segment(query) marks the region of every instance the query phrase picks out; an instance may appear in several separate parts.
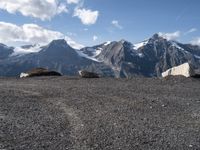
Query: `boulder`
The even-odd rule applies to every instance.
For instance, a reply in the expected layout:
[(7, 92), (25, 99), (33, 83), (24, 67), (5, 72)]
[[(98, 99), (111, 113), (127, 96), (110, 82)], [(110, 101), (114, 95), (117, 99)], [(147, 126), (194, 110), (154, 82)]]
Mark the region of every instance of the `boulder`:
[(84, 78), (99, 78), (100, 76), (96, 73), (86, 71), (82, 70), (81, 70), (78, 72), (81, 77)]
[(20, 78), (24, 78), (29, 76), (29, 74), (21, 72), (23, 73), (20, 74)]
[(20, 76), (20, 78), (28, 77), (43, 76), (63, 76), (61, 74), (55, 71), (50, 71), (46, 69), (42, 68), (35, 68), (25, 73), (21, 73)]
[(166, 71), (162, 73), (162, 77), (173, 76), (180, 76), (191, 77), (195, 76), (195, 73), (193, 69), (189, 63), (184, 63), (184, 64), (171, 68)]

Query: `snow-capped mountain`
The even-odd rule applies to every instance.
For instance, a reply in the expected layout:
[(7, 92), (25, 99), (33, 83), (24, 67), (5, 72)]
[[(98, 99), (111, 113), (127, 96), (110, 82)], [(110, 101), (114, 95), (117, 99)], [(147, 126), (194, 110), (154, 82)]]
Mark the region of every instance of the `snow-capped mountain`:
[[(0, 76), (16, 76), (20, 74), (20, 73), (31, 69), (32, 68), (41, 67), (57, 71), (63, 74), (70, 75), (77, 75), (78, 71), (81, 69), (85, 69), (103, 74), (107, 72), (112, 75), (112, 70), (107, 66), (102, 63), (93, 60), (93, 59), (86, 55), (83, 56), (81, 51), (73, 48), (63, 39), (60, 40), (55, 40), (48, 44), (48, 45), (41, 47), (41, 50), (37, 52), (31, 53), (25, 53), (18, 55), (12, 55), (16, 53), (14, 52), (8, 56), (9, 57), (0, 63)], [(26, 46), (27, 49), (30, 46)]]
[(140, 43), (134, 44), (124, 40), (118, 41), (109, 42), (109, 44), (103, 44), (92, 47), (82, 49), (83, 52), (89, 56), (94, 56), (90, 55), (91, 51), (94, 53), (99, 49), (102, 51), (94, 58), (110, 66), (115, 73), (115, 76), (122, 77), (126, 77), (135, 75), (152, 76), (160, 76), (162, 72), (174, 66), (180, 65), (185, 62), (190, 62), (196, 68), (200, 68), (200, 61), (199, 56), (200, 48), (197, 46), (193, 46), (189, 44), (181, 44), (175, 41), (169, 41), (162, 37), (156, 34), (150, 38)]
[(83, 69), (99, 73), (104, 76), (127, 77), (139, 75), (151, 77), (152, 76), (160, 76), (162, 72), (170, 68), (181, 64), (187, 62), (191, 63), (195, 68), (200, 68), (200, 47), (187, 44), (182, 44), (178, 42), (174, 41), (169, 41), (162, 37), (156, 34), (150, 38), (140, 43), (134, 44), (125, 40), (115, 41), (110, 41), (91, 47), (87, 47), (80, 49), (75, 49), (70, 46), (66, 40), (55, 40), (47, 45), (28, 45), (17, 48), (7, 47), (6, 45), (0, 44), (0, 76), (16, 76), (23, 72), (31, 69), (37, 67), (42, 67), (60, 72), (60, 73), (68, 75), (77, 75), (77, 70)]

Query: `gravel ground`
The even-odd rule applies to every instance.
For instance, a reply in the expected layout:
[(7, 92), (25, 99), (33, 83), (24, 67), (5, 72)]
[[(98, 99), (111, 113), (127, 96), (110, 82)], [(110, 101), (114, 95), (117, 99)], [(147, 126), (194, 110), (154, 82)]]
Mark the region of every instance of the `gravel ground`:
[(125, 79), (99, 78), (101, 79), (86, 79), (63, 77), (38, 77), (25, 79), (9, 78), (0, 78), (0, 150), (82, 150), (147, 150), (163, 150), (167, 149), (172, 150), (195, 150), (200, 149), (200, 79), (188, 79), (181, 77), (162, 79), (139, 78)]

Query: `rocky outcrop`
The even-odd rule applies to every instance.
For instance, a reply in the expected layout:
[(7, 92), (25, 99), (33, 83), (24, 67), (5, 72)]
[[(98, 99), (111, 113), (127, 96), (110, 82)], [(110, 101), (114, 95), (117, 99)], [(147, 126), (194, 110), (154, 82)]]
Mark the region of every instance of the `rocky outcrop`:
[(81, 77), (84, 78), (99, 78), (100, 76), (96, 73), (90, 72), (83, 70), (81, 70), (78, 72)]
[(191, 77), (195, 76), (195, 73), (193, 69), (189, 63), (185, 63), (176, 67), (174, 67), (170, 69), (169, 69), (166, 71), (162, 73), (162, 77), (173, 76), (180, 76)]
[(63, 76), (61, 74), (55, 71), (50, 71), (46, 69), (42, 68), (37, 68), (33, 69), (25, 73), (21, 73), (20, 76), (20, 78), (30, 77), (41, 76)]

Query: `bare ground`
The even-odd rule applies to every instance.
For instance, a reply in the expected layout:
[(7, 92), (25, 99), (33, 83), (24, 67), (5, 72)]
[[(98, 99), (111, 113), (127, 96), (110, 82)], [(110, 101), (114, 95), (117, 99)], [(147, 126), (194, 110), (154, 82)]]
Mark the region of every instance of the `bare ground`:
[(166, 149), (173, 150), (177, 150), (200, 149), (200, 79), (187, 79), (182, 77), (162, 79), (139, 78), (125, 79), (114, 79), (110, 78), (94, 79), (85, 79), (62, 77), (38, 77), (25, 79), (9, 78), (0, 78), (0, 150), (67, 150), (115, 150), (119, 149), (126, 150), (137, 150), (141, 149), (156, 150)]

